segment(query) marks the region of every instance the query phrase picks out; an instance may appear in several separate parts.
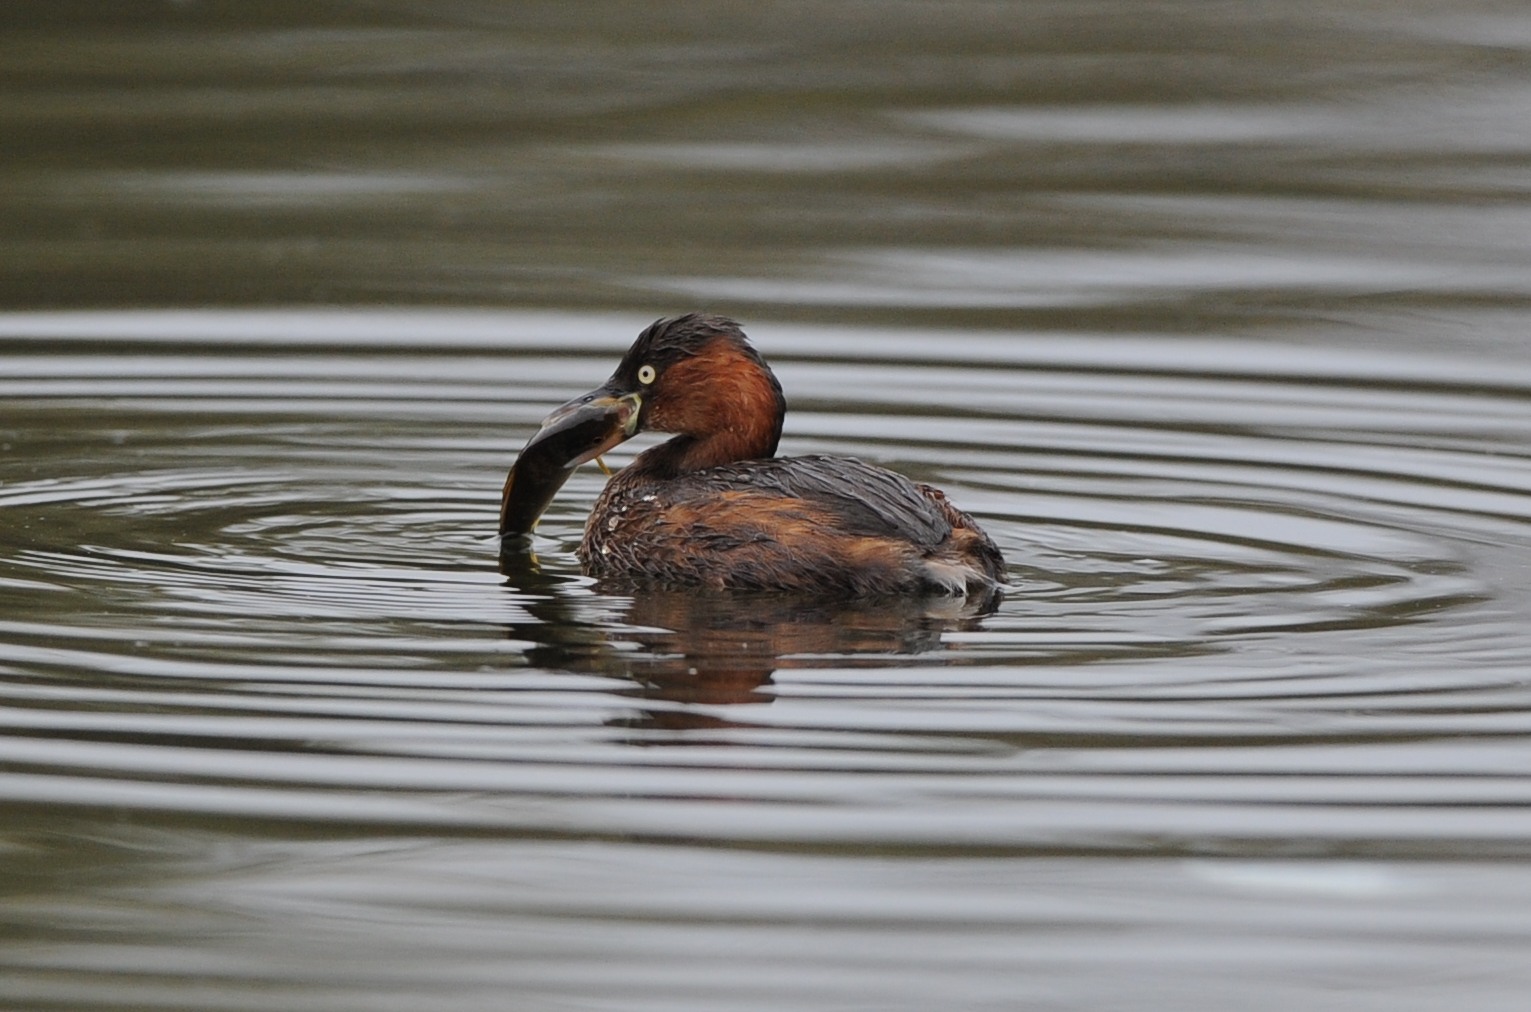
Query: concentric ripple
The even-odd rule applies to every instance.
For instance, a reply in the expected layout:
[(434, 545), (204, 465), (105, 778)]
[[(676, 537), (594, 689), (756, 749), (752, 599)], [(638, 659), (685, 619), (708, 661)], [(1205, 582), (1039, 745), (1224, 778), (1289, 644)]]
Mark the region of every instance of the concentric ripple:
[(603, 477), (592, 467), (577, 474), (542, 525), (536, 569), (500, 574), (491, 532), (503, 470), (546, 408), (601, 377), (641, 320), (420, 313), (313, 317), (200, 314), (15, 315), (0, 322), (12, 342), (5, 379), (0, 642), (0, 794), (7, 806), (66, 805), (353, 826), (379, 823), (544, 836), (724, 839), (755, 846), (1172, 852), (1279, 844), (1300, 812), (1312, 844), (1416, 855), (1463, 842), (1520, 853), (1531, 823), (1510, 807), (1441, 822), (1468, 779), (1476, 802), (1522, 803), (1523, 782), (1493, 777), (1525, 725), (1521, 568), (1531, 559), (1531, 377), (1443, 361), (1315, 351), (1278, 368), (1259, 346), (1230, 342), (907, 332), (754, 324), (792, 399), (784, 451), (855, 454), (940, 485), (988, 526), (1011, 560), (1009, 594), (991, 616), (923, 602), (833, 608), (762, 597), (609, 593), (580, 575), (572, 550)]

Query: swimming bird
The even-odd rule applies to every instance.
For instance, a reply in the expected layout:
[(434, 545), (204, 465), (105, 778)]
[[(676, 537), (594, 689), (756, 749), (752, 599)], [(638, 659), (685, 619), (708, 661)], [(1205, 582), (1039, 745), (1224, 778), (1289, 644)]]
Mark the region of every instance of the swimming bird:
[(953, 505), (940, 490), (855, 458), (823, 455), (776, 457), (787, 405), (781, 385), (735, 321), (720, 316), (696, 313), (659, 319), (643, 331), (602, 386), (561, 406), (546, 418), (518, 457), (504, 484), (499, 530), (504, 551), (520, 551), (542, 513), (573, 470), (643, 430), (674, 434), (671, 439), (645, 450), (610, 480), (593, 506), (577, 553), (586, 574), (619, 585), (800, 592), (850, 597), (917, 594), (993, 596), (1004, 577), (1004, 558), (972, 517)]

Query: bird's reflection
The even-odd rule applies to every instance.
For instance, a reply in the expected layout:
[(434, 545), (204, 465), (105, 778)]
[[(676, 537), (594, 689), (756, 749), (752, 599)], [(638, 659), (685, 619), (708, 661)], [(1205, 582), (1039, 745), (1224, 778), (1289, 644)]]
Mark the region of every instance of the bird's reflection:
[[(838, 665), (896, 654), (917, 654), (938, 648), (946, 631), (973, 627), (999, 603), (997, 597), (982, 602), (935, 598), (909, 598), (839, 601), (771, 593), (739, 593), (596, 586), (546, 570), (526, 551), (504, 551), (500, 559), (507, 585), (525, 596), (520, 603), (533, 620), (510, 625), (511, 636), (533, 643), (526, 660), (538, 667), (620, 676), (631, 680), (639, 697), (671, 704), (761, 704), (774, 698), (769, 686), (777, 669), (832, 659)], [(648, 726), (672, 728), (728, 725), (729, 721), (684, 707), (665, 706), (648, 709), (640, 722)]]

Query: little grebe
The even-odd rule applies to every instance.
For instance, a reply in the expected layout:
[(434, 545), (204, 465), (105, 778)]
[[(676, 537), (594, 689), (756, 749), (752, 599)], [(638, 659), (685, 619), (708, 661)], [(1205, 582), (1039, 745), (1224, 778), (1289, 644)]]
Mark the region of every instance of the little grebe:
[(863, 595), (929, 593), (993, 595), (1003, 575), (1003, 558), (991, 538), (937, 489), (852, 458), (823, 456), (775, 458), (786, 402), (775, 376), (734, 321), (716, 316), (694, 314), (657, 320), (640, 335), (603, 386), (553, 411), (521, 452), (504, 485), (500, 530), (507, 551), (522, 542), (573, 469), (645, 429), (677, 435), (645, 451), (610, 481), (593, 506), (578, 553), (587, 575), (630, 584)]

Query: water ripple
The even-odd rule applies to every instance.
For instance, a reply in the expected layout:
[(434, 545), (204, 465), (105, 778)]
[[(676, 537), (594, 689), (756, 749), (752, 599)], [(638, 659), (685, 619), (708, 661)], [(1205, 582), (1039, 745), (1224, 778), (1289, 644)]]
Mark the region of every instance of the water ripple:
[[(983, 618), (914, 606), (822, 608), (785, 600), (609, 595), (580, 575), (571, 552), (602, 477), (579, 472), (543, 523), (539, 570), (508, 583), (495, 567), (491, 525), (504, 466), (544, 410), (603, 375), (628, 330), (563, 323), (567, 336), (610, 331), (608, 348), (547, 343), (548, 330), (507, 315), (500, 348), (486, 349), (482, 315), (417, 314), (411, 322), (449, 339), (431, 356), (368, 347), (326, 313), (305, 321), (320, 343), (353, 343), (345, 356), (274, 345), (244, 317), (151, 314), (152, 338), (135, 315), (18, 315), (0, 320), (0, 331), (90, 338), (19, 354), (4, 456), (0, 718), (4, 805), (116, 806), (156, 812), (607, 838), (708, 837), (757, 846), (1116, 851), (1281, 846), (1296, 818), (1313, 843), (1416, 856), (1463, 843), (1518, 854), (1529, 835), (1516, 741), (1524, 733), (1526, 637), (1514, 616), (1515, 575), (1531, 550), (1531, 462), (1525, 449), (1528, 377), (1456, 364), (1324, 351), (1271, 376), (1238, 345), (1135, 342), (1114, 365), (1105, 340), (1063, 347), (1014, 335), (976, 335), (936, 367), (925, 360), (940, 334), (755, 327), (794, 399), (784, 450), (858, 454), (939, 484), (981, 517), (1011, 558), (1011, 590), (998, 612)], [(223, 332), (218, 350), (185, 351), (174, 337)], [(101, 340), (135, 350), (127, 369), (93, 353)], [(60, 429), (85, 400), (110, 409)], [(70, 455), (38, 464), (61, 441)]]

